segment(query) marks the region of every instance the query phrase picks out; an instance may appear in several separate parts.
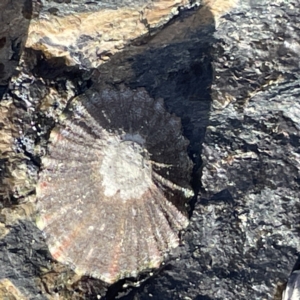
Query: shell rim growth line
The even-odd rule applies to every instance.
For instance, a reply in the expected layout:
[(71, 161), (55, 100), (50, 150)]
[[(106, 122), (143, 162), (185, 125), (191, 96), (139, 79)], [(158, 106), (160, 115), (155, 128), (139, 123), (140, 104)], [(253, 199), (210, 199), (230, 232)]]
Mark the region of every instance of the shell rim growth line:
[(192, 163), (187, 154), (188, 141), (183, 137), (180, 119), (166, 111), (162, 99), (155, 100), (149, 96), (145, 89), (141, 88), (134, 90), (122, 86), (118, 89), (108, 88), (100, 90), (94, 87), (72, 100), (60, 118), (58, 124), (51, 132), (48, 147), (48, 153), (42, 159), (42, 166), (36, 190), (38, 215), (37, 226), (44, 232), (49, 249), (54, 259), (73, 268), (76, 273), (97, 278), (111, 284), (122, 278), (135, 277), (144, 270), (159, 267), (167, 253), (179, 244), (178, 233), (189, 224), (185, 205), (194, 194), (190, 186), (192, 167)]

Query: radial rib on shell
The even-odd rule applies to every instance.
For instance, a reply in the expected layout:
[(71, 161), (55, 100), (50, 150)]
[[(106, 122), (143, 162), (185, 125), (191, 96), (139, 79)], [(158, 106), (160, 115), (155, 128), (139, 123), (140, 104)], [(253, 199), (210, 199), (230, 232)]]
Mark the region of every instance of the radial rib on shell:
[(159, 266), (169, 249), (178, 246), (178, 232), (187, 226), (188, 222), (185, 211), (185, 203), (193, 194), (189, 184), (192, 164), (187, 155), (187, 140), (181, 135), (181, 124), (179, 118), (166, 112), (162, 100), (153, 100), (144, 89), (132, 90), (121, 86), (120, 90), (110, 89), (99, 91), (93, 89), (73, 100), (51, 133), (48, 154), (42, 160), (42, 168), (37, 189), (37, 202), (39, 213), (37, 223), (39, 228), (44, 231), (51, 254), (58, 261), (72, 266), (77, 273), (89, 275), (109, 283), (125, 277), (137, 276), (140, 271)]

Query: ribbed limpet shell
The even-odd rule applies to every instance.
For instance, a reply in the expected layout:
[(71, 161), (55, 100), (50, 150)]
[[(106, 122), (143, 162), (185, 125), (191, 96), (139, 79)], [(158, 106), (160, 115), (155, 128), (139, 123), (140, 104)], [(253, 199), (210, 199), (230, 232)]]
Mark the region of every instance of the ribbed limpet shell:
[(181, 135), (181, 123), (179, 118), (166, 112), (162, 100), (153, 100), (144, 89), (133, 90), (122, 87), (118, 90), (109, 88), (101, 91), (92, 89), (73, 100), (51, 133), (47, 156), (42, 158), (42, 167), (37, 188), (37, 204), (39, 212), (37, 223), (39, 228), (44, 231), (49, 250), (56, 261), (72, 266), (76, 273), (88, 275), (112, 283), (121, 278), (135, 276), (142, 270), (159, 267), (167, 251), (178, 245), (178, 232), (187, 226), (188, 220), (185, 211), (185, 204), (193, 194), (190, 185), (192, 164), (187, 155), (188, 141)]

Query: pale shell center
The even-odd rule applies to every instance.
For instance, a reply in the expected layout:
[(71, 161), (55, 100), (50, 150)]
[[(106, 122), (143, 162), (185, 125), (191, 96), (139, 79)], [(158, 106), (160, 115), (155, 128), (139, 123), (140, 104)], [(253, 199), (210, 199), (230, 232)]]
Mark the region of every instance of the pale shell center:
[(112, 139), (108, 142), (102, 164), (100, 168), (100, 173), (103, 177), (102, 184), (105, 196), (110, 197), (115, 196), (118, 192), (121, 198), (125, 201), (129, 199), (141, 197), (152, 184), (151, 173), (151, 163), (150, 163), (147, 151), (143, 146), (143, 139), (138, 137), (137, 135), (125, 135), (123, 139), (117, 138)]

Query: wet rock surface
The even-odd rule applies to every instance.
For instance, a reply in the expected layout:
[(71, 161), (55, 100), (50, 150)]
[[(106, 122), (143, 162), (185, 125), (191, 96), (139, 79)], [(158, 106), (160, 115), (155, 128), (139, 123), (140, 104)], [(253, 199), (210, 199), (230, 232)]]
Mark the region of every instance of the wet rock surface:
[[(3, 78), (4, 91), (9, 86), (0, 103), (1, 140), (0, 293), (17, 299), (133, 299), (281, 299), (281, 292), (292, 270), (298, 268), (299, 232), (300, 139), (299, 68), (300, 29), (298, 20), (300, 5), (299, 1), (244, 1), (235, 1), (203, 1), (204, 7), (197, 8), (194, 2), (163, 1), (165, 12), (152, 18), (154, 31), (140, 22), (141, 30), (132, 35), (138, 19), (132, 18), (136, 11), (127, 2), (120, 6), (120, 10), (130, 7), (135, 12), (127, 20), (129, 25), (115, 30), (118, 34), (124, 30), (124, 41), (121, 37), (108, 45), (108, 55), (98, 62), (93, 51), (81, 54), (78, 40), (80, 36), (85, 49), (94, 49), (95, 43), (109, 40), (97, 36), (92, 26), (83, 25), (78, 27), (72, 18), (77, 14), (102, 13), (98, 2), (83, 5), (77, 1), (25, 1), (15, 13), (18, 19), (24, 9), (29, 7), (32, 28), (22, 27), (24, 36), (30, 32), (21, 59), (10, 67), (11, 74)], [(116, 86), (122, 83), (132, 89), (143, 87), (154, 98), (164, 98), (167, 111), (181, 118), (184, 136), (190, 140), (189, 154), (195, 164), (193, 185), (199, 196), (191, 204), (189, 228), (182, 234), (182, 243), (160, 269), (140, 275), (138, 279), (126, 279), (109, 286), (96, 279), (76, 276), (73, 271), (55, 262), (48, 251), (42, 235), (35, 225), (35, 190), (41, 159), (45, 155), (50, 132), (69, 101), (89, 89), (95, 83)], [(42, 17), (49, 14), (60, 28), (71, 24), (73, 29), (66, 35), (62, 34), (59, 46), (40, 36), (39, 28), (51, 28), (52, 24), (49, 20), (40, 27)], [(72, 48), (61, 48), (65, 41), (75, 32)], [(147, 4), (151, 12), (162, 12), (161, 6)], [(83, 28), (91, 38), (85, 39), (81, 35)], [(176, 18), (172, 12), (173, 5), (177, 9)], [(41, 19), (36, 18), (39, 11)]]

